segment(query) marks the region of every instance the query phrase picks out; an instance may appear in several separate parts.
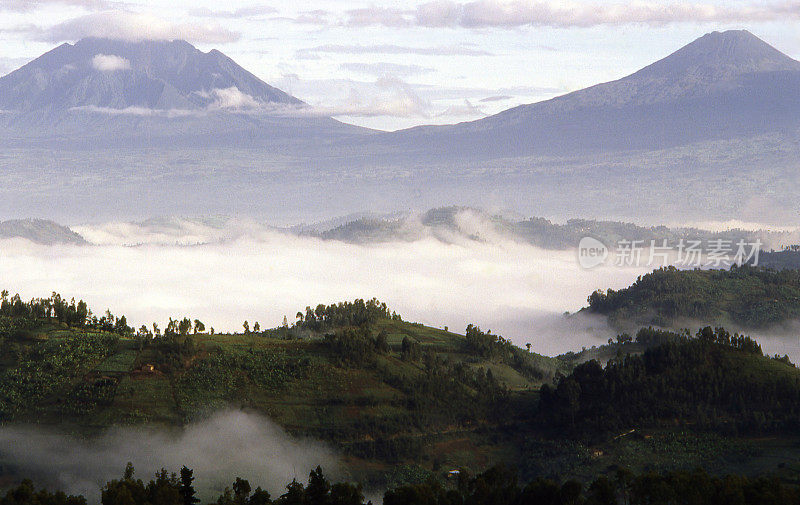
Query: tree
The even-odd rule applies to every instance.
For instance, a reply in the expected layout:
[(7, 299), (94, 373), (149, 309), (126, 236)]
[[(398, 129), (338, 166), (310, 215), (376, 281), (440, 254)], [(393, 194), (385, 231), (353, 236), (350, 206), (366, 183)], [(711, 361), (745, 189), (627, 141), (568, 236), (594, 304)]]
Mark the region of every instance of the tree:
[(180, 471), (180, 487), (179, 492), (181, 496), (181, 501), (182, 505), (193, 505), (201, 501), (196, 496), (196, 492), (192, 484), (194, 480), (193, 471), (185, 466), (183, 466)]
[(330, 484), (323, 474), (321, 467), (317, 465), (316, 469), (310, 472), (308, 484), (305, 491), (305, 498), (307, 503), (315, 505), (327, 505), (330, 498)]
[(183, 336), (188, 335), (192, 328), (192, 322), (185, 316), (178, 324), (178, 330), (179, 334)]
[(295, 479), (291, 483), (286, 486), (287, 492), (279, 498), (282, 505), (304, 505), (304, 497), (305, 491), (304, 486)]
[(617, 505), (616, 492), (616, 488), (613, 482), (604, 476), (601, 476), (592, 483), (589, 488), (589, 496), (587, 501), (587, 505)]
[(272, 503), (270, 494), (266, 491), (261, 488), (262, 487), (257, 487), (256, 489), (250, 497), (248, 501), (248, 505), (271, 505)]
[(248, 321), (245, 320), (243, 324), (244, 332), (245, 334), (249, 334), (250, 332), (250, 327)]
[(378, 334), (375, 341), (375, 345), (376, 351), (382, 354), (388, 353), (390, 349), (388, 342), (388, 335), (386, 330), (381, 330)]
[(565, 399), (571, 418), (571, 422), (574, 428), (575, 422), (575, 415), (578, 411), (580, 404), (581, 387), (577, 380), (571, 376), (563, 380), (562, 380), (558, 387), (558, 393)]
[(257, 322), (255, 322), (253, 326), (253, 331), (256, 333), (260, 333), (261, 327), (260, 329), (260, 324)]
[(355, 485), (347, 483), (336, 483), (331, 486), (330, 501), (330, 505), (362, 505), (364, 501), (363, 491), (361, 485)]
[(196, 319), (194, 321), (194, 332), (195, 334), (204, 332), (205, 330), (205, 326), (200, 320)]
[(247, 505), (250, 495), (251, 487), (248, 481), (244, 479), (237, 477), (233, 485), (233, 498), (235, 505)]

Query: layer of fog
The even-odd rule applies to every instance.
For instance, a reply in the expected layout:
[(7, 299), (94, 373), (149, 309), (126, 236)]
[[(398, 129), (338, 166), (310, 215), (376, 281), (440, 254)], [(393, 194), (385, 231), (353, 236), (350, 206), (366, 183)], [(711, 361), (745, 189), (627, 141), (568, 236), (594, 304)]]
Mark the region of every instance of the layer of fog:
[(75, 494), (84, 494), (91, 503), (99, 503), (100, 488), (108, 481), (121, 478), (127, 462), (132, 462), (136, 471), (135, 477), (148, 481), (161, 467), (177, 473), (184, 464), (194, 470), (195, 486), (205, 502), (213, 499), (238, 476), (249, 480), (253, 488), (260, 485), (274, 496), (282, 494), (285, 485), (294, 478), (304, 482), (310, 470), (321, 464), (327, 475), (342, 477), (337, 458), (329, 448), (318, 442), (295, 439), (286, 434), (281, 428), (262, 416), (240, 411), (222, 411), (201, 422), (192, 424), (181, 430), (123, 427), (113, 428), (95, 437), (85, 438), (76, 437), (60, 432), (30, 427), (0, 427), (0, 460), (7, 464), (11, 462), (18, 474), (34, 478), (37, 485), (48, 485)]
[[(369, 244), (352, 244), (303, 236), (247, 220), (222, 218), (183, 219), (167, 218), (135, 223), (110, 223), (72, 227), (95, 246), (43, 246), (20, 240), (0, 241), (0, 272), (5, 288), (26, 298), (49, 295), (52, 290), (86, 300), (97, 312), (109, 308), (116, 314), (125, 314), (132, 325), (163, 323), (170, 317), (197, 317), (218, 331), (241, 331), (243, 321), (258, 322), (264, 327), (275, 326), (310, 305), (373, 297), (383, 300), (406, 319), (460, 331), (470, 322), (505, 336), (520, 346), (530, 342), (535, 351), (551, 355), (601, 344), (617, 333), (598, 317), (563, 317), (585, 306), (587, 296), (597, 288), (623, 288), (660, 264), (617, 268), (612, 260), (594, 269), (580, 268), (575, 250), (559, 251), (541, 249), (517, 240), (494, 227), (479, 213), (466, 211), (456, 214), (454, 228), (440, 227), (434, 231), (412, 218), (405, 219), (395, 241)], [(800, 361), (800, 346), (791, 327), (764, 334), (765, 352), (787, 354)]]
[[(508, 337), (521, 345), (530, 342), (538, 352), (553, 354), (605, 341), (612, 330), (602, 331), (597, 322), (576, 326), (573, 320), (560, 329), (561, 314), (584, 307), (588, 294), (599, 287), (623, 288), (650, 269), (605, 267), (588, 270), (580, 268), (575, 251), (548, 251), (495, 236), (489, 241), (473, 241), (453, 234), (448, 243), (435, 238), (366, 245), (355, 245), (260, 229), (258, 234), (194, 246), (154, 244), (151, 237), (136, 234), (131, 239), (101, 240), (82, 229), (84, 237), (111, 245), (83, 246), (42, 246), (22, 240), (4, 240), (0, 246), (0, 274), (5, 288), (26, 298), (49, 295), (52, 291), (86, 300), (97, 312), (109, 308), (116, 314), (125, 314), (132, 325), (149, 324), (155, 320), (162, 326), (168, 317), (197, 317), (216, 330), (241, 330), (243, 321), (259, 321), (262, 327), (277, 326), (286, 315), (290, 321), (305, 306), (377, 296), (406, 319), (462, 331), (470, 322)], [(134, 247), (119, 244), (143, 243)]]

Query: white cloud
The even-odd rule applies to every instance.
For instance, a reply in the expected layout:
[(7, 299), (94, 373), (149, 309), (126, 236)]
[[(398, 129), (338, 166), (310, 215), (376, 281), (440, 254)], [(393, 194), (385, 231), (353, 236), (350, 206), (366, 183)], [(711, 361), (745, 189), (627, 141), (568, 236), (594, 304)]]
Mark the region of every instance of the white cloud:
[(188, 14), (198, 17), (221, 18), (239, 19), (263, 17), (269, 15), (279, 12), (274, 7), (266, 5), (252, 5), (252, 6), (229, 10), (216, 10), (203, 7), (190, 10)]
[(413, 65), (399, 64), (387, 62), (376, 62), (372, 63), (358, 62), (347, 62), (340, 64), (339, 68), (346, 71), (378, 76), (387, 75), (409, 76), (430, 73), (436, 70), (431, 67), (425, 67), (418, 65)]
[(697, 23), (774, 21), (800, 17), (800, 2), (784, 2), (764, 5), (758, 4), (721, 5), (708, 3), (692, 3), (688, 2), (664, 3), (642, 1), (629, 3), (594, 3), (570, 1), (488, 0), (476, 0), (469, 2), (457, 2), (453, 0), (436, 0), (419, 5), (412, 9), (389, 9), (381, 7), (371, 7), (347, 11), (345, 23), (354, 26), (380, 25), (394, 27), (402, 26), (451, 27), (481, 28), (488, 27), (510, 28), (522, 26), (577, 27), (589, 27), (603, 25), (643, 24), (660, 26), (675, 23)]
[(115, 55), (97, 54), (92, 59), (92, 67), (101, 72), (113, 72), (123, 70), (129, 70), (131, 66), (130, 62), (126, 59)]
[(28, 12), (47, 5), (58, 4), (68, 6), (76, 6), (91, 10), (106, 9), (111, 8), (112, 6), (121, 4), (121, 2), (106, 0), (0, 0), (0, 11)]
[(482, 117), (487, 115), (480, 107), (474, 105), (467, 99), (465, 99), (462, 104), (450, 106), (441, 113), (436, 115), (440, 117)]
[(433, 106), (430, 101), (419, 95), (412, 85), (395, 76), (384, 75), (373, 82), (364, 82), (351, 80), (303, 81), (291, 76), (291, 86), (306, 85), (320, 85), (328, 87), (319, 104), (292, 106), (269, 104), (261, 108), (272, 114), (299, 117), (350, 117), (371, 118), (375, 117), (416, 118), (430, 118)]
[(180, 39), (196, 43), (227, 43), (239, 40), (240, 34), (215, 25), (192, 23), (172, 23), (157, 17), (149, 15), (117, 10), (91, 14), (69, 20), (44, 30), (40, 35), (45, 40), (52, 42), (82, 39), (88, 37), (107, 38), (131, 41), (154, 40), (173, 40)]
[(250, 110), (259, 108), (261, 103), (253, 98), (253, 97), (242, 92), (237, 87), (234, 86), (222, 89), (215, 89), (211, 91), (210, 95), (216, 99), (209, 105), (209, 109), (221, 109), (244, 110)]
[[(609, 333), (600, 333), (594, 341), (584, 334), (537, 331), (543, 325), (585, 305), (586, 296), (599, 287), (623, 288), (648, 269), (621, 269), (610, 266), (587, 271), (579, 267), (574, 251), (546, 251), (487, 232), (488, 226), (473, 216), (464, 216), (457, 221), (463, 232), (451, 234), (446, 242), (423, 233), (417, 240), (360, 245), (295, 236), (237, 222), (218, 230), (190, 221), (181, 233), (180, 223), (148, 225), (86, 225), (74, 229), (100, 246), (42, 246), (23, 241), (5, 240), (0, 249), (0, 278), (25, 298), (49, 295), (52, 290), (84, 299), (97, 310), (109, 308), (137, 325), (184, 315), (199, 318), (216, 329), (240, 330), (242, 320), (258, 320), (264, 327), (278, 324), (306, 306), (376, 295), (408, 319), (461, 330), (471, 322), (513, 338), (520, 344), (530, 341), (539, 352), (556, 353), (607, 339)], [(465, 239), (468, 234), (479, 234), (485, 241)], [(210, 244), (179, 246), (210, 240)], [(132, 243), (142, 243), (136, 247), (123, 246)]]
[(299, 50), (296, 53), (296, 57), (306, 59), (315, 58), (319, 53), (342, 54), (384, 54), (442, 56), (492, 56), (493, 54), (485, 50), (472, 47), (466, 45), (421, 47), (405, 46), (389, 44), (361, 45), (333, 44), (327, 44)]
[(92, 106), (82, 106), (69, 109), (74, 111), (101, 114), (128, 116), (159, 117), (175, 118), (176, 117), (184, 117), (194, 115), (200, 115), (205, 112), (201, 110), (171, 109), (155, 109), (144, 107), (131, 106), (124, 108), (116, 108)]

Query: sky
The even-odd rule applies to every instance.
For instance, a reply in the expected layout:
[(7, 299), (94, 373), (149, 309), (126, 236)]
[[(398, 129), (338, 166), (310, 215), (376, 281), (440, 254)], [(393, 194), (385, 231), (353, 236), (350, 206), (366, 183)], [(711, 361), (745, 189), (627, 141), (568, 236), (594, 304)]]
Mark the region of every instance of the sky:
[(222, 2), (206, 0), (0, 0), (0, 76), (8, 73), (59, 44), (93, 36), (139, 39), (185, 39), (204, 51), (217, 48), (263, 80), (313, 105), (341, 112), (343, 121), (378, 129), (393, 130), (423, 124), (443, 124), (473, 120), (520, 104), (531, 103), (627, 75), (713, 30), (748, 29), (790, 56), (800, 59), (800, 1), (757, 2), (750, 0), (646, 1), (627, 3), (592, 0), (439, 0), (415, 2), (395, 0), (309, 0), (301, 2), (241, 0)]

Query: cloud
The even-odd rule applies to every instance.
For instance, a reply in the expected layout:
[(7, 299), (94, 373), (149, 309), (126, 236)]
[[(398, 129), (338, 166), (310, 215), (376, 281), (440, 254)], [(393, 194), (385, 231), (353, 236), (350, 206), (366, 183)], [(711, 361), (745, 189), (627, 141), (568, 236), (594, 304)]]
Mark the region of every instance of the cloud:
[(514, 97), (507, 95), (494, 95), (496, 96), (492, 96), (484, 98), (480, 100), (478, 100), (482, 103), (489, 103), (493, 102), (504, 101), (512, 99)]
[[(442, 239), (429, 233), (417, 220), (406, 223), (415, 239), (363, 245), (295, 236), (255, 224), (234, 220), (221, 224), (176, 220), (136, 225), (113, 223), (72, 227), (97, 246), (45, 246), (7, 240), (0, 243), (0, 276), (9, 290), (19, 291), (23, 298), (46, 296), (55, 289), (64, 295), (81, 297), (98, 310), (108, 307), (137, 325), (179, 316), (198, 317), (216, 329), (239, 330), (242, 320), (259, 321), (263, 327), (280, 324), (285, 314), (290, 316), (307, 305), (376, 296), (410, 320), (462, 330), (469, 323), (477, 323), (545, 353), (559, 353), (574, 348), (573, 335), (554, 336), (555, 330), (545, 335), (538, 332), (545, 319), (584, 307), (587, 295), (599, 287), (619, 289), (631, 283), (648, 269), (619, 269), (608, 265), (589, 271), (580, 268), (574, 251), (548, 251), (507, 239), (479, 217), (468, 215), (458, 218), (458, 231)], [(583, 344), (601, 343), (611, 335), (605, 333)], [(469, 235), (480, 235), (484, 241), (469, 240)], [(132, 248), (123, 244), (143, 244)]]
[(255, 109), (259, 108), (262, 104), (251, 96), (241, 92), (236, 86), (222, 89), (215, 89), (210, 92), (210, 96), (215, 100), (209, 105), (208, 109), (225, 109), (240, 110)]
[(279, 12), (274, 7), (266, 5), (252, 5), (254, 6), (244, 7), (232, 10), (214, 10), (203, 7), (190, 10), (189, 14), (196, 17), (223, 18), (238, 19), (264, 17)]
[(347, 24), (351, 26), (359, 26), (380, 25), (394, 27), (403, 27), (411, 25), (412, 21), (406, 16), (406, 12), (398, 9), (372, 6), (367, 8), (355, 9), (347, 11), (348, 20)]
[(300, 24), (304, 24), (325, 25), (331, 23), (331, 18), (332, 14), (328, 11), (318, 9), (316, 10), (306, 11), (299, 13), (295, 18), (283, 18), (283, 19)]
[(97, 54), (92, 59), (92, 67), (101, 72), (113, 72), (123, 70), (127, 70), (131, 68), (130, 62), (126, 59), (115, 55)]
[[(381, 243), (355, 244), (290, 234), (255, 222), (235, 219), (161, 219), (138, 223), (104, 223), (72, 227), (93, 245), (38, 245), (21, 239), (0, 241), (0, 275), (6, 288), (28, 299), (56, 292), (85, 299), (96, 311), (110, 308), (113, 313), (124, 314), (134, 326), (155, 321), (161, 325), (170, 317), (196, 317), (218, 330), (241, 330), (241, 320), (259, 321), (263, 327), (276, 325), (305, 306), (376, 296), (409, 320), (461, 330), (470, 322), (489, 328), (521, 345), (530, 342), (538, 353), (555, 354), (603, 343), (615, 333), (601, 319), (579, 320), (562, 318), (564, 311), (574, 312), (586, 305), (586, 297), (597, 288), (624, 288), (652, 269), (648, 266), (619, 268), (611, 262), (588, 271), (580, 267), (575, 250), (545, 250), (513, 239), (483, 214), (467, 211), (457, 214), (454, 228), (432, 229), (413, 216), (404, 221), (397, 239)], [(773, 340), (768, 351), (799, 356), (800, 350), (795, 334), (794, 340)]]
[(511, 28), (523, 26), (543, 26), (563, 28), (609, 25), (643, 24), (660, 26), (675, 23), (744, 23), (783, 20), (787, 17), (800, 18), (800, 2), (787, 2), (762, 5), (756, 4), (731, 6), (706, 3), (666, 3), (648, 2), (620, 3), (602, 3), (513, 0), (477, 0), (469, 2), (457, 2), (453, 0), (437, 0), (419, 5), (412, 9), (390, 9), (375, 7), (347, 11), (345, 23), (354, 26), (379, 25), (393, 27), (406, 26), (486, 28)]
[[(192, 116), (202, 116), (214, 111), (223, 110), (237, 112), (246, 112), (270, 114), (283, 114), (294, 106), (287, 107), (283, 104), (271, 104), (263, 103), (244, 93), (234, 86), (227, 88), (217, 88), (207, 92), (194, 92), (200, 97), (211, 100), (205, 108), (193, 109), (156, 109), (144, 107), (132, 106), (124, 108), (116, 108), (92, 106), (74, 107), (70, 110), (92, 113), (115, 115), (174, 118)], [(99, 70), (107, 72), (131, 67), (129, 66), (119, 67), (128, 61), (114, 56), (98, 55), (93, 60), (93, 65)], [(98, 56), (103, 58), (98, 61)]]
[(72, 19), (41, 31), (40, 38), (50, 42), (57, 42), (82, 39), (87, 37), (110, 38), (130, 41), (153, 40), (173, 40), (180, 39), (196, 43), (227, 43), (239, 40), (240, 34), (218, 26), (192, 23), (171, 23), (155, 16), (124, 11), (105, 11)]
[(107, 481), (120, 478), (127, 462), (132, 461), (138, 478), (148, 479), (162, 468), (176, 472), (184, 465), (193, 469), (199, 493), (207, 502), (213, 500), (237, 476), (247, 479), (255, 486), (261, 486), (280, 496), (286, 483), (320, 465), (333, 477), (339, 473), (339, 464), (332, 450), (321, 443), (292, 438), (279, 426), (259, 415), (231, 410), (218, 412), (206, 420), (190, 424), (183, 429), (171, 431), (152, 428), (116, 427), (91, 438), (78, 438), (62, 432), (24, 426), (5, 426), (0, 429), (0, 443), (3, 460), (19, 469), (23, 475), (34, 477), (38, 484), (51, 486), (67, 492), (86, 495), (90, 502), (99, 503), (99, 490)]
[(442, 112), (436, 115), (439, 117), (444, 117), (485, 116), (487, 115), (481, 108), (474, 105), (467, 99), (465, 99), (462, 104), (450, 106)]
[(385, 116), (403, 118), (411, 117), (424, 118), (430, 118), (432, 105), (430, 101), (420, 96), (415, 90), (413, 86), (396, 76), (383, 75), (371, 83), (363, 83), (355, 81), (343, 81), (349, 84), (345, 98), (338, 100), (327, 97), (324, 105), (307, 105), (287, 109), (286, 113), (293, 115), (306, 115), (328, 117), (344, 116), (349, 117), (378, 117)]
[(175, 118), (180, 117), (185, 117), (195, 115), (201, 115), (205, 112), (201, 110), (173, 109), (155, 109), (144, 107), (131, 106), (124, 108), (117, 108), (93, 106), (72, 107), (71, 111), (101, 114), (128, 116), (157, 117)]
[(339, 67), (342, 70), (370, 75), (380, 76), (388, 74), (390, 75), (405, 76), (416, 75), (434, 72), (435, 68), (416, 65), (397, 64), (386, 62), (369, 63), (357, 62), (341, 63)]
[(398, 54), (405, 55), (409, 54), (437, 56), (493, 56), (490, 52), (465, 45), (422, 47), (416, 47), (386, 44), (368, 45), (354, 45), (328, 44), (297, 50), (296, 57), (302, 59), (316, 59), (319, 53), (346, 54)]
[(99, 10), (112, 8), (124, 4), (122, 2), (107, 0), (0, 0), (0, 11), (30, 12), (44, 6), (56, 4), (81, 7), (90, 10)]

